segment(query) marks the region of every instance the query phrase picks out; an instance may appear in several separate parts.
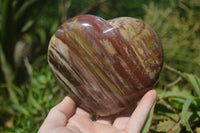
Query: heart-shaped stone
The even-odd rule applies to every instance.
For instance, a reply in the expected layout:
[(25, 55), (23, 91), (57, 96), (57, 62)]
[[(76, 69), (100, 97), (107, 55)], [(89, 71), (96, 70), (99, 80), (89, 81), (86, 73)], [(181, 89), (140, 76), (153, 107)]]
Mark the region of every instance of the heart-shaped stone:
[(61, 87), (65, 89), (70, 97), (81, 107), (90, 112), (93, 112), (101, 116), (108, 116), (119, 112), (125, 109), (142, 97), (148, 90), (152, 88), (154, 84), (157, 80), (163, 63), (163, 55), (161, 43), (155, 32), (146, 24), (140, 20), (128, 17), (123, 17), (114, 19), (107, 21), (99, 17), (88, 15), (84, 15), (82, 16), (78, 16), (68, 20), (62, 25), (59, 28), (51, 39), (48, 51), (48, 58), (50, 67), (54, 75)]

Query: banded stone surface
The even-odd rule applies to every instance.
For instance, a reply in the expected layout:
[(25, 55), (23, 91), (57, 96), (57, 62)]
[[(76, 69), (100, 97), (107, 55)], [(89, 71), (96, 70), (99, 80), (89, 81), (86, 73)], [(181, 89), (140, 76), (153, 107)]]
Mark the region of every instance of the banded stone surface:
[(51, 39), (48, 51), (48, 59), (50, 67), (55, 77), (62, 88), (66, 90), (69, 96), (81, 107), (90, 112), (93, 112), (101, 116), (106, 116), (115, 114), (127, 108), (132, 104), (133, 104), (144, 95), (144, 93), (151, 89), (158, 78), (163, 62), (163, 55), (161, 43), (155, 32), (146, 24), (140, 20), (134, 18), (124, 17), (114, 19), (107, 21), (99, 17), (88, 15), (82, 15), (71, 19), (62, 24)]

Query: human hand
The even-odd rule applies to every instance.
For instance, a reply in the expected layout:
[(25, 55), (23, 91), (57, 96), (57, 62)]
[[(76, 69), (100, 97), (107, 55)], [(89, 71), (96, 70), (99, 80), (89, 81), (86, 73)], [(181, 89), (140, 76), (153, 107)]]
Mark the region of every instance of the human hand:
[[(138, 133), (141, 131), (150, 111), (157, 98), (157, 94), (155, 90), (151, 90), (145, 94), (138, 105), (137, 106), (135, 110), (132, 108), (121, 113), (116, 117), (112, 116), (103, 118), (100, 118), (96, 121), (92, 121), (91, 118), (92, 114), (91, 114), (80, 108), (76, 106), (74, 102), (70, 97), (66, 96), (61, 103), (52, 108), (42, 125), (39, 130), (38, 133)], [(133, 109), (135, 111), (132, 113)]]

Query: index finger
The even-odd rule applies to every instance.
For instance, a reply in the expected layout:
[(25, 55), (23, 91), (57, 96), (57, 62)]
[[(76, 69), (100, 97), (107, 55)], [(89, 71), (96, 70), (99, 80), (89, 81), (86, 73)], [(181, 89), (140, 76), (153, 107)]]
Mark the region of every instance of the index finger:
[(74, 102), (70, 97), (66, 96), (60, 103), (51, 109), (49, 113), (39, 130), (39, 131), (47, 129), (49, 130), (54, 128), (66, 126), (67, 123), (69, 118), (75, 113), (76, 107), (75, 103)]

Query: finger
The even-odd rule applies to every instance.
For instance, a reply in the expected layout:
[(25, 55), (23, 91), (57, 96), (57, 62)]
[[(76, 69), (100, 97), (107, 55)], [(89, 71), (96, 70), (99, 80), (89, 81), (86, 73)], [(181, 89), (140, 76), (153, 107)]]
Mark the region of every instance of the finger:
[(127, 109), (120, 113), (117, 117), (113, 123), (113, 126), (120, 130), (123, 130), (127, 124), (127, 123), (129, 120), (132, 113), (136, 106), (136, 103), (134, 104)]
[(92, 115), (92, 114), (81, 108), (77, 108), (75, 115), (76, 115), (86, 118), (90, 119)]
[(47, 130), (59, 127), (65, 126), (67, 124), (68, 120), (75, 112), (76, 106), (74, 102), (70, 97), (66, 96), (60, 103), (51, 109), (48, 115), (42, 125), (39, 131), (42, 130)]
[[(88, 123), (91, 123), (92, 122), (90, 118), (91, 118), (92, 115), (90, 115), (92, 114), (80, 108), (77, 108), (75, 113), (69, 120), (69, 125), (66, 126), (68, 126), (72, 124), (73, 125), (84, 125)], [(84, 120), (85, 123), (83, 123)]]
[(99, 123), (100, 123), (108, 125), (112, 125), (113, 121), (115, 117), (116, 116), (110, 116), (106, 117), (99, 117), (96, 122)]
[(132, 115), (130, 119), (127, 124), (126, 128), (125, 129), (128, 133), (137, 132), (139, 133), (143, 127), (144, 124), (152, 107), (156, 100), (157, 96), (157, 94), (155, 90), (151, 90), (147, 92), (143, 97), (135, 110)]
[(113, 126), (120, 130), (123, 130), (125, 127), (130, 118), (128, 117), (118, 117), (113, 124)]
[(93, 124), (91, 119), (90, 119), (92, 115), (90, 115), (92, 114), (80, 108), (77, 108), (75, 114), (70, 118), (68, 123), (66, 127), (69, 128), (73, 129), (75, 127), (80, 131), (84, 133), (89, 131), (93, 128)]

